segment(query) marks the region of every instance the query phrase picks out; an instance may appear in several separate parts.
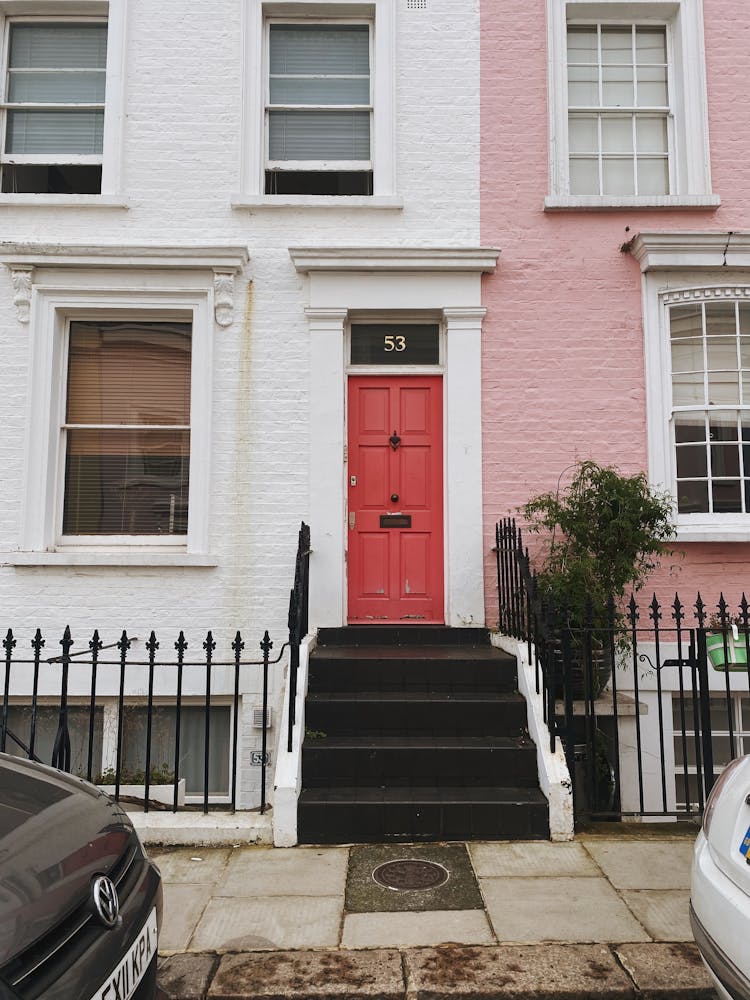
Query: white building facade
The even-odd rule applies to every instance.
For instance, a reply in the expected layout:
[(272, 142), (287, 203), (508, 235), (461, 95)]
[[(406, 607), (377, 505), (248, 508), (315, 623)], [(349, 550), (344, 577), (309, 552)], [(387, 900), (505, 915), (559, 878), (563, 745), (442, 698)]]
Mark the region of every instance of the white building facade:
[[(26, 650), (37, 626), (54, 648), (66, 624), (82, 650), (96, 627), (107, 645), (125, 630), (143, 644), (152, 630), (170, 651), (181, 629), (192, 650), (212, 631), (218, 660), (231, 660), (230, 642), (239, 628), (248, 649), (268, 630), (277, 650), (286, 637), (287, 608), (299, 522), (312, 526), (310, 626), (346, 624), (348, 547), (347, 384), (352, 372), (374, 378), (419, 375), (435, 379), (442, 406), (440, 492), (444, 586), (436, 619), (452, 625), (483, 624), (480, 355), (482, 319), (481, 276), (495, 268), (498, 255), (479, 242), (479, 2), (400, 0), (230, 0), (157, 7), (139, 0), (4, 0), (1, 7), (3, 43), (0, 340), (5, 373), (0, 440), (0, 584), (3, 624)], [(352, 364), (352, 325), (369, 331), (417, 326), (434, 340), (429, 362)], [(260, 676), (249, 669), (241, 674), (239, 806), (256, 805), (260, 769), (250, 765)], [(11, 706), (29, 694), (30, 674), (17, 668), (10, 679)], [(231, 670), (214, 675), (216, 707), (231, 704)], [(230, 715), (216, 722), (213, 753), (221, 757), (230, 743)], [(278, 711), (283, 676), (281, 663), (271, 670), (271, 706)], [(99, 682), (104, 699), (118, 695), (115, 670)], [(83, 700), (88, 681), (71, 675), (71, 698)], [(59, 681), (50, 666), (39, 690), (52, 696)], [(183, 692), (197, 701), (203, 682), (197, 673)], [(170, 681), (157, 679), (155, 698), (168, 702)], [(106, 767), (106, 704), (99, 761)], [(227, 797), (218, 776), (213, 797)]]

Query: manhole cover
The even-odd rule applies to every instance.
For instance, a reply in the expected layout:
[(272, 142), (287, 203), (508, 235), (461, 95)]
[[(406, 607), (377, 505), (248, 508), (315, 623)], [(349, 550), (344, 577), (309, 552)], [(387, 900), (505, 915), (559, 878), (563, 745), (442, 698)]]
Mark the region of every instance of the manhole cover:
[(372, 876), (377, 883), (385, 887), (398, 890), (422, 890), (434, 888), (443, 884), (449, 879), (449, 871), (441, 865), (434, 862), (412, 859), (404, 859), (388, 862), (380, 865), (374, 869)]

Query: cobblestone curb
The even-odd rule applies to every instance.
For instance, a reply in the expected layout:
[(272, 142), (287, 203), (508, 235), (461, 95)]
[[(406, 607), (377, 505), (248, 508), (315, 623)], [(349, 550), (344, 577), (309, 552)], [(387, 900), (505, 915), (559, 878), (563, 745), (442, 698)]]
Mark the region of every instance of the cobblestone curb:
[(185, 953), (161, 959), (159, 969), (161, 1000), (711, 1000), (716, 996), (694, 944), (650, 943), (617, 945), (506, 945), (482, 947), (447, 945), (439, 948), (262, 952), (218, 955), (211, 953)]

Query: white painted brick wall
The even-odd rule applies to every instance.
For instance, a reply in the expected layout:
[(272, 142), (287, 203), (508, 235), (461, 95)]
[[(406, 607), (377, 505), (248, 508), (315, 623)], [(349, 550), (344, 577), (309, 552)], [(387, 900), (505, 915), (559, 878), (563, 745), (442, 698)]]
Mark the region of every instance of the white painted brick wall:
[[(267, 627), (278, 651), (284, 639), (297, 530), (308, 508), (308, 336), (305, 316), (306, 290), (289, 257), (288, 246), (476, 246), (479, 241), (478, 1), (430, 0), (426, 9), (407, 10), (405, 0), (393, 0), (397, 7), (397, 176), (403, 211), (303, 210), (232, 210), (229, 197), (238, 190), (242, 78), (239, 0), (186, 0), (179, 9), (131, 0), (127, 41), (123, 175), (129, 209), (100, 209), (0, 207), (2, 239), (17, 242), (244, 243), (250, 247), (252, 285), (237, 280), (235, 323), (228, 329), (215, 328), (211, 498), (211, 549), (218, 559), (217, 568), (55, 567), (0, 567), (0, 632), (12, 626), (24, 646), (40, 625), (54, 650), (63, 627), (69, 623), (80, 650), (97, 626), (105, 642), (115, 641), (124, 627), (143, 641), (154, 627), (165, 649), (183, 628), (193, 649), (211, 628), (219, 645), (216, 658), (230, 657), (229, 643), (239, 628), (253, 657)], [(23, 492), (29, 333), (16, 319), (9, 273), (0, 272), (0, 355), (4, 363), (0, 406), (0, 550), (17, 549)], [(241, 757), (244, 763), (260, 737), (243, 710)], [(259, 783), (259, 768), (243, 767), (242, 802), (250, 805)], [(272, 668), (272, 703), (278, 709), (282, 665)], [(244, 684), (250, 706), (259, 700), (256, 670)]]

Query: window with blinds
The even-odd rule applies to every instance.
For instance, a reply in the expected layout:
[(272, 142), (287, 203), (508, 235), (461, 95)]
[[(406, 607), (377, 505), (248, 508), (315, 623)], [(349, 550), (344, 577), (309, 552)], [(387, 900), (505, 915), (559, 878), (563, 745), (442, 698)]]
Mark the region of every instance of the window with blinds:
[(65, 491), (63, 509), (63, 535), (151, 535), (170, 536), (187, 534), (190, 443), (191, 324), (187, 323), (148, 322), (96, 322), (72, 321), (69, 328), (66, 408), (62, 433), (65, 458)]
[(78, 23), (61, 22), (57, 23), (11, 23), (9, 29), (4, 103), (5, 137), (2, 158), (2, 191), (37, 193), (100, 193), (101, 187), (107, 48), (107, 24), (92, 22)]
[(314, 194), (359, 195), (372, 193), (371, 135), (372, 113), (370, 58), (370, 26), (366, 24), (288, 24), (270, 23), (269, 28), (269, 66), (266, 114), (267, 153), (266, 194)]

